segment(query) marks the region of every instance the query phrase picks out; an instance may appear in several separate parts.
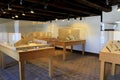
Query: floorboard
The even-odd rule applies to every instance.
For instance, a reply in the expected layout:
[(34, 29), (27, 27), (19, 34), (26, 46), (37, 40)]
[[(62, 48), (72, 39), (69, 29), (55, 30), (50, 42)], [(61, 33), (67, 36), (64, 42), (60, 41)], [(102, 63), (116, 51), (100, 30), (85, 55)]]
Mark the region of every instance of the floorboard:
[[(48, 75), (48, 59), (46, 58), (42, 58), (30, 61), (30, 63), (26, 64), (25, 67), (25, 74), (26, 80), (99, 80), (100, 68), (100, 66), (99, 55), (95, 55), (91, 53), (92, 54), (85, 54), (84, 56), (80, 53), (77, 52), (71, 53), (68, 51), (67, 52), (67, 57), (66, 61), (63, 61), (62, 58), (62, 54), (61, 56), (62, 51), (61, 50), (57, 50), (55, 54), (55, 56), (53, 60), (54, 68), (54, 74), (53, 78), (50, 78)], [(8, 69), (1, 69), (0, 67), (0, 80), (19, 80), (19, 77), (18, 64), (13, 66), (6, 68)], [(108, 62), (106, 65), (105, 78), (105, 80), (120, 80), (120, 66), (118, 65), (117, 64), (117, 68), (116, 75), (115, 76), (111, 76), (110, 72), (111, 66), (110, 62), (109, 64)]]

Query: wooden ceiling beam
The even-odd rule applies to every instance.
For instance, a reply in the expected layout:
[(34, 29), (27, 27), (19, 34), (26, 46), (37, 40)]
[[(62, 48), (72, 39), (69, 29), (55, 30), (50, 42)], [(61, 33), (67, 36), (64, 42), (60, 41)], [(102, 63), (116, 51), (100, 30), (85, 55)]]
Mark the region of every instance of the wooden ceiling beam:
[[(27, 6), (22, 7), (24, 6), (17, 5), (17, 6), (13, 4), (10, 6), (17, 9), (21, 9), (19, 8), (24, 9), (24, 8), (27, 9), (31, 9), (32, 8), (37, 11), (41, 13), (42, 14), (44, 14), (44, 13), (47, 14), (51, 14), (53, 16), (57, 15), (60, 16), (89, 16), (87, 15), (75, 12), (74, 13), (69, 10), (70, 11), (60, 11), (57, 9), (54, 10), (52, 9), (49, 10), (48, 8), (47, 10), (45, 9), (36, 8), (36, 6), (34, 7), (29, 8), (31, 7), (28, 8)], [(95, 13), (94, 15), (96, 15)], [(43, 13), (42, 13), (42, 12), (43, 12)]]
[[(77, 2), (81, 4), (83, 4), (89, 7), (91, 7), (102, 11), (109, 12), (113, 9), (109, 6), (105, 5), (99, 5), (94, 3), (87, 0), (74, 0)], [(100, 0), (96, 0), (98, 1)]]
[(36, 12), (33, 14), (29, 13), (31, 12), (26, 12), (25, 10), (25, 12), (20, 10), (19, 11), (15, 9), (9, 10), (5, 9), (6, 13), (10, 13), (8, 12), (15, 13), (21, 15), (22, 15), (23, 12), (27, 15), (32, 15), (30, 16), (34, 15), (39, 16), (37, 15), (45, 17), (51, 17), (55, 18), (55, 17), (60, 18), (64, 18), (64, 16), (56, 15), (55, 16), (55, 13), (53, 17), (53, 14), (42, 13), (43, 12), (39, 13), (41, 12)]
[[(56, 13), (56, 11), (52, 11), (38, 8), (34, 8), (34, 10), (41, 12), (50, 14), (55, 15), (67, 16), (68, 14), (66, 13), (57, 11)], [(11, 7), (15, 9), (24, 9), (22, 10), (27, 9), (32, 9), (30, 7), (24, 6), (19, 5), (11, 4), (10, 8)], [(5, 5), (5, 3), (0, 2), (0, 7), (4, 9), (5, 7), (7, 10), (7, 5)], [(70, 16), (75, 16), (73, 14), (69, 14)]]
[[(34, 16), (29, 15), (23, 16), (18, 15), (18, 18), (13, 18), (19, 20), (19, 19), (23, 19), (36, 21), (41, 20), (39, 21), (46, 20), (55, 20), (55, 18), (49, 17), (38, 16), (32, 15)], [(13, 19), (12, 16), (13, 15), (12, 12), (10, 16), (8, 13), (3, 15), (3, 14), (0, 13), (0, 17), (3, 18)]]
[[(15, 0), (5, 1), (5, 0), (0, 2), (0, 11), (1, 9), (0, 13), (1, 17), (5, 17), (6, 19), (6, 17), (11, 18), (12, 15), (18, 14), (19, 16), (20, 17), (15, 19), (22, 19), (22, 18), (26, 20), (28, 19), (29, 20), (42, 20), (40, 21), (45, 20), (53, 20), (57, 18), (58, 19), (74, 18), (78, 17), (89, 16), (93, 16), (100, 15), (102, 11), (106, 11), (107, 12), (111, 10), (111, 7), (106, 5), (104, 1), (96, 0), (98, 1), (90, 0), (23, 0), (23, 4), (21, 5), (20, 6), (19, 0)], [(12, 8), (12, 11), (8, 10), (8, 3), (10, 3), (10, 8)], [(36, 12), (33, 14), (31, 14), (30, 11), (32, 9)], [(22, 12), (25, 11), (26, 16), (22, 16)], [(5, 13), (4, 15), (3, 10), (7, 12), (8, 13)], [(47, 5), (47, 8), (44, 7)], [(101, 3), (98, 3), (99, 2)]]
[[(96, 13), (94, 14), (100, 15), (101, 13), (101, 11), (97, 9), (85, 6), (81, 5), (83, 4), (79, 5), (74, 2), (75, 1), (63, 0), (63, 3), (62, 4), (68, 6), (68, 7), (72, 7), (76, 9), (80, 9), (80, 10), (84, 11), (84, 10), (91, 13)], [(67, 4), (68, 5), (66, 5), (66, 4)]]
[[(41, 2), (38, 0), (24, 0), (32, 3), (37, 3), (42, 5), (46, 5), (47, 4), (49, 8), (50, 7), (56, 8), (57, 11), (59, 11), (57, 9), (60, 9), (65, 11), (68, 12), (68, 11), (75, 14), (75, 13), (82, 14), (80, 13), (88, 15), (93, 15), (93, 16), (97, 14), (86, 11), (78, 9), (74, 9), (71, 7), (65, 7), (60, 5), (61, 4), (63, 3), (59, 2), (59, 5), (53, 4), (51, 3), (45, 3), (47, 2), (41, 1)], [(67, 4), (66, 3), (66, 5), (67, 5)]]

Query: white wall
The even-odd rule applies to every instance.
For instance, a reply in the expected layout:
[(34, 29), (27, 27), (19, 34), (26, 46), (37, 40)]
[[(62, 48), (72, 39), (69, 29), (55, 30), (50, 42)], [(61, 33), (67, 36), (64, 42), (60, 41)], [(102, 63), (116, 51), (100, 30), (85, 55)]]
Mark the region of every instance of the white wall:
[(87, 28), (87, 36), (86, 41), (87, 39), (86, 46), (86, 51), (95, 53), (99, 53), (100, 49), (100, 17), (88, 17), (86, 20), (86, 24), (88, 25)]
[[(62, 21), (63, 20), (55, 21), (51, 22), (53, 23), (49, 23), (48, 28), (49, 28), (48, 31), (53, 31), (51, 32), (55, 35), (53, 36), (56, 37), (58, 36), (57, 32), (58, 34), (58, 29), (61, 28), (70, 27), (80, 29), (80, 38), (82, 39), (86, 39), (86, 47), (85, 51), (89, 52), (98, 53), (99, 53), (100, 49), (100, 16), (97, 16), (93, 17), (88, 17), (81, 19), (83, 20), (75, 19), (77, 20), (71, 19), (69, 23), (68, 20)], [(81, 50), (81, 46), (75, 46), (74, 49), (77, 50)]]
[[(107, 12), (103, 12), (103, 23), (108, 24), (106, 25), (104, 26), (108, 28), (115, 26), (114, 25), (114, 23), (118, 22), (119, 20), (120, 22), (120, 12), (117, 11), (117, 7), (119, 6), (115, 5), (117, 6), (112, 6), (112, 11), (110, 12), (105, 13)], [(105, 45), (107, 41), (111, 40), (115, 40), (119, 38), (120, 40), (119, 36), (120, 38), (120, 36), (117, 31), (101, 31), (101, 38), (105, 38), (103, 39), (101, 39), (101, 48)], [(120, 28), (119, 24), (118, 25)], [(120, 30), (119, 28), (118, 30)], [(104, 43), (103, 44), (103, 42), (104, 42)]]
[[(20, 27), (19, 29), (22, 34), (24, 34), (30, 32), (41, 31), (45, 31), (52, 32), (54, 38), (55, 36), (57, 39), (58, 33), (58, 29), (61, 28), (69, 27), (74, 28), (80, 29), (80, 38), (82, 39), (86, 39), (86, 46), (85, 51), (89, 52), (98, 53), (99, 53), (100, 49), (100, 36), (99, 38), (100, 34), (100, 16), (96, 16), (92, 17), (89, 17), (83, 18), (81, 21), (78, 17), (75, 21), (75, 19), (71, 19), (68, 21), (67, 19), (63, 21), (64, 20), (52, 21), (52, 23), (48, 22), (44, 23), (40, 22), (26, 21), (19, 21), (19, 27)], [(14, 25), (15, 21), (11, 21), (11, 22), (4, 23), (4, 24), (6, 27), (7, 32), (15, 32), (14, 29)], [(81, 46), (75, 46), (74, 49), (77, 50), (81, 50)]]
[(42, 22), (28, 21), (19, 21), (20, 31), (22, 35), (23, 35), (29, 32), (35, 32), (42, 31), (46, 31), (47, 30), (46, 27), (47, 29), (47, 24), (46, 24)]
[(113, 39), (116, 40), (120, 40), (120, 31), (116, 31), (115, 30)]
[(5, 25), (4, 24), (0, 24), (0, 32), (7, 32), (6, 29)]
[(112, 11), (110, 12), (105, 13), (107, 12), (103, 12), (103, 22), (106, 23), (112, 23), (116, 21), (119, 21), (120, 19), (120, 12), (117, 11), (117, 4), (116, 6), (112, 6)]
[(11, 33), (15, 32), (14, 29), (14, 21), (9, 21), (11, 22), (7, 22), (3, 24), (6, 26), (6, 29), (8, 33)]

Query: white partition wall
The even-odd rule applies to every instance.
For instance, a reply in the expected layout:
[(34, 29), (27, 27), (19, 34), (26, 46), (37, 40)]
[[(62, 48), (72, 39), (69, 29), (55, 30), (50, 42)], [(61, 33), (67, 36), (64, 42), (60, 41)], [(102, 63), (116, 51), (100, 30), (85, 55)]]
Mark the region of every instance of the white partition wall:
[(21, 33), (8, 33), (8, 43), (13, 43), (13, 44), (20, 40), (21, 38)]
[(113, 39), (116, 40), (120, 40), (120, 31), (114, 31), (114, 35)]
[(0, 42), (3, 43), (10, 43), (14, 44), (15, 43), (21, 39), (21, 33), (0, 33)]
[(5, 43), (9, 42), (8, 41), (8, 34), (4, 32), (5, 33), (0, 33), (0, 42)]

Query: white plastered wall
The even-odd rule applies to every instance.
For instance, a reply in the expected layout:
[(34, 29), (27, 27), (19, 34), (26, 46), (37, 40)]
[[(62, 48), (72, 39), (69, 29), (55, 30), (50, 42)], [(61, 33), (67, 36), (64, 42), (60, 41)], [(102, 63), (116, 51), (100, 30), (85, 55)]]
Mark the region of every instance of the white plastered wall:
[[(85, 51), (89, 52), (98, 53), (99, 53), (100, 49), (100, 16), (97, 16), (93, 17), (88, 17), (81, 19), (83, 20), (75, 19), (77, 20), (71, 19), (69, 23), (68, 20), (66, 20), (63, 22), (62, 20), (51, 22), (53, 23), (49, 23), (48, 27), (48, 31), (51, 31), (54, 35), (54, 37), (57, 37), (58, 35), (58, 29), (62, 28), (66, 28), (70, 27), (72, 28), (79, 29), (80, 31), (80, 39), (86, 39), (86, 47)], [(81, 46), (79, 45), (77, 46), (75, 46), (74, 49), (77, 50), (81, 50)]]
[[(58, 36), (58, 29), (61, 28), (65, 28), (69, 27), (77, 29), (81, 30), (80, 31), (80, 38), (82, 39), (86, 39), (86, 46), (85, 51), (89, 52), (98, 53), (99, 53), (100, 49), (100, 16), (96, 16), (92, 17), (89, 17), (83, 18), (81, 21), (78, 17), (75, 21), (75, 19), (70, 19), (69, 21), (66, 19), (63, 21), (64, 20), (52, 21), (52, 23), (48, 22), (44, 23), (40, 22), (26, 21), (19, 21), (19, 31), (23, 34), (30, 32), (41, 31), (43, 31), (52, 32), (53, 36), (53, 37), (57, 38)], [(7, 32), (15, 32), (14, 29), (14, 21), (6, 23), (5, 22), (5, 26), (7, 27)], [(73, 48), (76, 50), (81, 50), (81, 46), (79, 45), (78, 45)]]
[[(110, 12), (105, 13), (107, 12), (103, 12), (103, 23), (107, 24), (109, 24), (104, 26), (106, 27), (109, 28), (107, 27), (111, 27), (115, 26), (110, 24), (112, 23), (115, 23), (116, 21), (120, 21), (120, 12), (117, 11), (117, 7), (119, 6), (115, 5), (117, 6), (112, 6), (112, 11)], [(120, 32), (120, 31), (101, 31), (101, 39), (102, 37), (101, 42), (101, 48), (103, 48), (103, 47), (106, 43), (107, 41), (112, 40), (120, 40), (120, 34), (119, 36)], [(120, 27), (119, 24), (118, 26)], [(104, 38), (104, 39), (103, 40), (103, 38)]]

